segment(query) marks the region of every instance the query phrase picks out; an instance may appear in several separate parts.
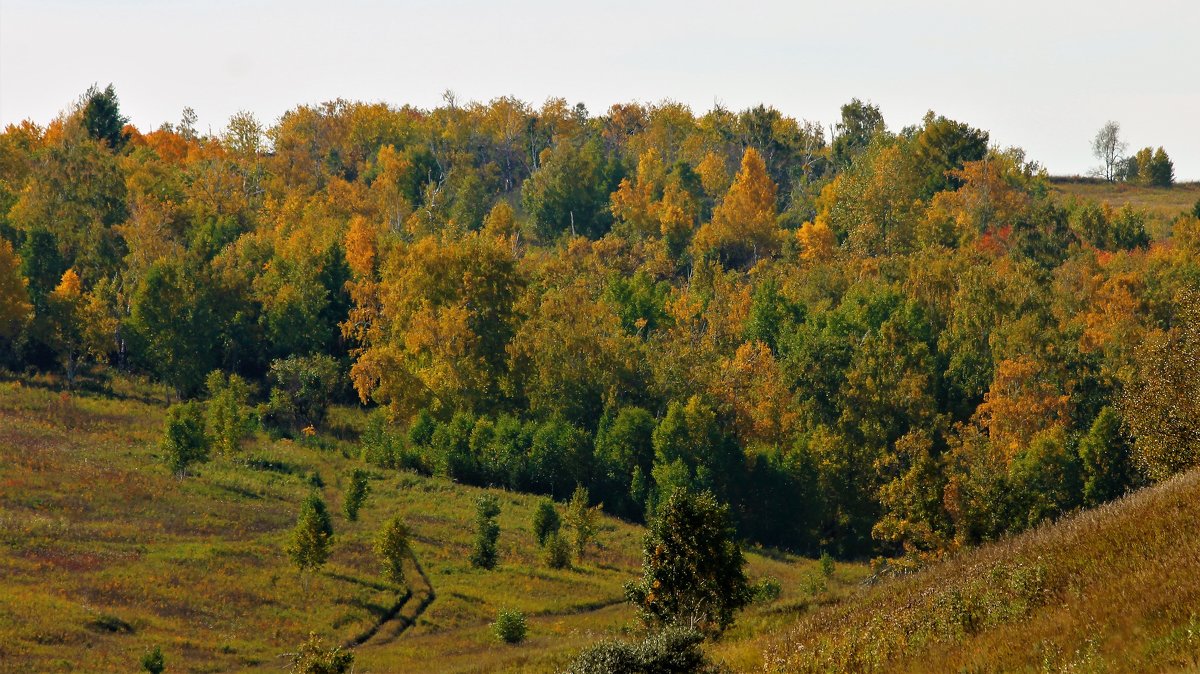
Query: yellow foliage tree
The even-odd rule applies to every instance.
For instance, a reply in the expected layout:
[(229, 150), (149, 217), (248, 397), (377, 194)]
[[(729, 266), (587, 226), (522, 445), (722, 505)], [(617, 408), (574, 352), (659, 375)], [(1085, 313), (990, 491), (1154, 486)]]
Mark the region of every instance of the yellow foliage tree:
[(713, 257), (729, 267), (738, 267), (752, 264), (777, 252), (781, 242), (781, 233), (776, 224), (776, 186), (767, 173), (765, 163), (755, 148), (748, 148), (743, 157), (741, 167), (722, 203), (714, 210), (712, 220), (697, 231), (693, 244), (697, 257)]
[(0, 337), (11, 338), (19, 331), (29, 318), (31, 310), (27, 289), (27, 281), (21, 274), (20, 269), (21, 259), (15, 254), (11, 243), (0, 237)]

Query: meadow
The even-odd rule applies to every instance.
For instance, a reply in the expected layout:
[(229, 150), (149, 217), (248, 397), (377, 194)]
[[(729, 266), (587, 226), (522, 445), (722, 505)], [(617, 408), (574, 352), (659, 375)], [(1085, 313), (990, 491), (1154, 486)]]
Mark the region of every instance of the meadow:
[[(631, 606), (624, 601), (622, 585), (640, 574), (642, 528), (605, 516), (596, 546), (571, 570), (546, 569), (529, 525), (538, 497), (498, 490), (487, 490), (402, 471), (373, 471), (370, 496), (355, 523), (340, 513), (345, 474), (360, 463), (354, 438), (364, 414), (350, 407), (333, 410), (329, 433), (300, 441), (257, 435), (240, 456), (214, 459), (180, 481), (164, 466), (158, 446), (167, 392), (151, 384), (116, 378), (101, 392), (60, 392), (49, 379), (11, 379), (0, 383), (0, 672), (129, 672), (148, 649), (161, 645), (170, 672), (278, 671), (311, 631), (330, 643), (355, 644), (356, 671), (542, 672), (559, 670), (580, 649), (602, 638), (635, 638), (640, 631)], [(767, 549), (748, 550), (750, 579), (774, 577), (783, 589), (778, 599), (749, 607), (726, 637), (707, 648), (714, 658), (740, 670), (754, 666), (761, 658), (754, 636), (782, 628), (799, 613), (853, 591), (867, 574), (866, 565), (838, 563), (827, 579), (818, 562)], [(334, 517), (335, 542), (330, 562), (310, 579), (300, 576), (283, 551), (301, 499), (317, 484)], [(370, 541), (385, 519), (397, 513), (410, 525), (416, 563), (407, 567), (407, 589), (384, 583)], [(489, 491), (501, 500), (500, 564), (492, 572), (472, 568), (468, 561), (475, 498)], [(523, 610), (530, 622), (529, 640), (515, 647), (497, 642), (489, 627), (500, 608)]]

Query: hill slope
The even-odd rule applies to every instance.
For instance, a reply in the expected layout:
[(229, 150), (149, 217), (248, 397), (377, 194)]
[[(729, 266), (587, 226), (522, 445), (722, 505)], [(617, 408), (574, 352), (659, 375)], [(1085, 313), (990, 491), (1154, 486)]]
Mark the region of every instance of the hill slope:
[(801, 672), (1017, 672), (1069, 671), (1102, 672), (1197, 671), (1200, 665), (1200, 471), (1194, 471), (1105, 506), (1042, 527), (1027, 534), (974, 550), (910, 576), (880, 582), (837, 604), (809, 613), (785, 634), (764, 639), (766, 670)]
[[(181, 482), (170, 474), (156, 449), (164, 412), (161, 390), (115, 380), (116, 392), (66, 394), (39, 382), (0, 381), (0, 672), (129, 672), (154, 644), (162, 645), (170, 672), (277, 671), (311, 630), (332, 643), (363, 642), (355, 647), (357, 671), (426, 671), (430, 672), (553, 671), (597, 639), (627, 634), (635, 628), (633, 609), (623, 601), (622, 584), (640, 574), (642, 528), (604, 516), (598, 547), (571, 571), (546, 569), (529, 527), (538, 496), (470, 487), (405, 472), (375, 471), (369, 498), (356, 523), (341, 515), (343, 476), (359, 462), (350, 438), (360, 415), (354, 410), (335, 410), (331, 434), (301, 442), (258, 437), (237, 457), (216, 457)], [(784, 625), (813, 600), (810, 581), (819, 575), (817, 562), (768, 551), (749, 552), (751, 577), (776, 576), (784, 588), (778, 600), (748, 609), (714, 655), (737, 665), (757, 659), (756, 635)], [(302, 498), (312, 489), (315, 475), (334, 519), (335, 545), (329, 564), (306, 582), (291, 565), (283, 550)], [(382, 582), (371, 542), (385, 518), (400, 513), (412, 531), (412, 545), (420, 567), (407, 568), (410, 593)], [(500, 566), (490, 573), (469, 566), (474, 500), (487, 491), (501, 501)], [(530, 640), (516, 647), (496, 643), (488, 627), (500, 608), (519, 608), (530, 617)], [(823, 594), (826, 599), (855, 586), (866, 573), (863, 566), (845, 564), (838, 567)]]

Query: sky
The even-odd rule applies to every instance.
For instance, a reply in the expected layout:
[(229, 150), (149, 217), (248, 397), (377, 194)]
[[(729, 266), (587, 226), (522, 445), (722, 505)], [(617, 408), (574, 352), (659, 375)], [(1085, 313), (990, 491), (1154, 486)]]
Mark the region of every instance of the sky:
[(1091, 155), (1091, 138), (1108, 119), (1119, 122), (1130, 153), (1143, 146), (1164, 146), (1175, 163), (1177, 180), (1200, 180), (1200, 0), (989, 1), (869, 0), (810, 2), (608, 0), (604, 2), (443, 0), (435, 1), (325, 0), (0, 0), (0, 125), (27, 118), (44, 125), (94, 84), (114, 84), (124, 113), (143, 131), (178, 121), (185, 105), (196, 109), (201, 130), (221, 131), (233, 113), (246, 109), (269, 125), (292, 107), (339, 98), (434, 107), (448, 89), (462, 102), (512, 95), (538, 105), (551, 96), (583, 103), (597, 115), (616, 102), (678, 100), (701, 114), (717, 103), (737, 111), (764, 102), (797, 119), (834, 123), (841, 105), (855, 96), (878, 104), (892, 130), (919, 122), (927, 109), (990, 131), (993, 145), (1022, 147), (1053, 174), (1084, 174), (1098, 163)]

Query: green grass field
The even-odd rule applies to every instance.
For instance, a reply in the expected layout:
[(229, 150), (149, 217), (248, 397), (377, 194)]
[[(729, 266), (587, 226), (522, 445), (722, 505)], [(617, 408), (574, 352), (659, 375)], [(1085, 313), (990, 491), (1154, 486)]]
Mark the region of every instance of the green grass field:
[[(537, 497), (493, 490), (501, 500), (501, 563), (493, 572), (473, 569), (468, 561), (475, 498), (484, 490), (405, 472), (376, 472), (371, 494), (356, 523), (340, 514), (345, 473), (357, 465), (352, 429), (363, 419), (360, 410), (334, 410), (331, 433), (303, 443), (260, 436), (238, 457), (214, 459), (180, 481), (163, 464), (157, 446), (165, 407), (163, 390), (116, 379), (110, 393), (64, 393), (44, 381), (0, 381), (0, 672), (130, 672), (147, 649), (161, 644), (170, 672), (281, 671), (289, 653), (312, 631), (335, 643), (348, 643), (374, 631), (355, 651), (358, 672), (427, 671), (434, 672), (555, 671), (583, 647), (601, 638), (638, 634), (633, 609), (622, 600), (622, 585), (639, 575), (641, 528), (605, 517), (598, 547), (572, 571), (546, 569), (529, 527)], [(738, 670), (755, 667), (762, 657), (756, 638), (793, 622), (798, 614), (852, 593), (867, 572), (863, 565), (839, 564), (830, 579), (822, 578), (818, 562), (771, 551), (749, 551), (751, 579), (770, 575), (784, 588), (780, 599), (748, 608), (725, 638), (707, 648), (712, 656)], [(283, 545), (315, 474), (334, 519), (335, 543), (331, 561), (313, 578), (304, 579), (290, 566)], [(410, 591), (383, 583), (370, 543), (384, 519), (400, 513), (413, 531), (413, 549), (425, 575), (408, 568)], [(519, 646), (501, 645), (492, 636), (489, 625), (500, 608), (519, 608), (531, 618), (529, 639)]]

